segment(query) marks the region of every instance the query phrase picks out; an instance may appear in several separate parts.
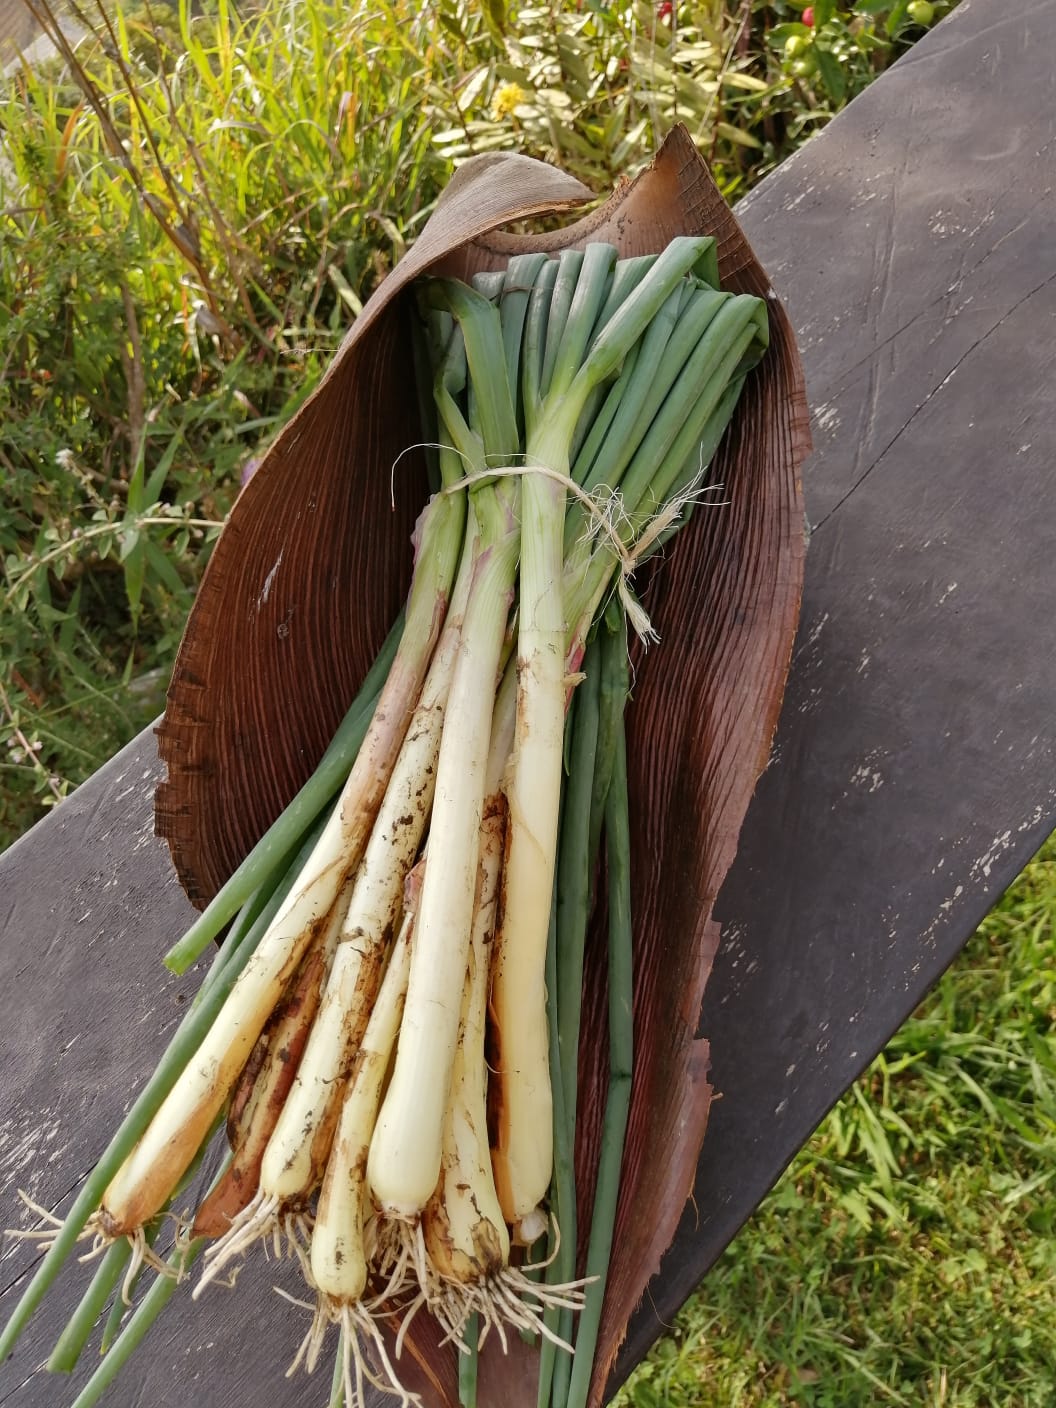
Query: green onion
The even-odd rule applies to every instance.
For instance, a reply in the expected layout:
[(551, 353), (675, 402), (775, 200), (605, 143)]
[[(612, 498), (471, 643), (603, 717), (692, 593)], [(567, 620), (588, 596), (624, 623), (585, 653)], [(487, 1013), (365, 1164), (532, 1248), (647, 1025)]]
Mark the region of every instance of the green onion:
[[(643, 634), (648, 624), (632, 593), (633, 569), (688, 520), (747, 373), (767, 345), (767, 312), (761, 301), (718, 291), (715, 240), (680, 236), (659, 255), (620, 261), (609, 245), (511, 259), (505, 271), (420, 281), (413, 353), (433, 496), (417, 523), (415, 568), (407, 605), (315, 774), (166, 959), (182, 972), (234, 918), (226, 940), (164, 1059), (83, 1189), (0, 1340), (5, 1355), (86, 1224), (116, 1237), (54, 1353), (52, 1367), (71, 1368), (123, 1271), (131, 1237), (138, 1247), (230, 1101), (231, 1178), (217, 1198), (231, 1225), (210, 1251), (200, 1287), (265, 1234), (289, 1238), (306, 1269), (317, 1312), (300, 1356), (313, 1368), (327, 1324), (340, 1326), (331, 1404), (351, 1408), (366, 1340), (394, 1391), (401, 1392), (366, 1290), (371, 1276), (395, 1298), (418, 1296), (459, 1346), (459, 1402), (476, 1408), (478, 1342), (488, 1334), (541, 1336), (538, 1408), (581, 1408), (587, 1399), (605, 1291), (628, 1111), (633, 1049), (627, 760), (622, 717), (629, 689), (627, 615)], [(609, 890), (609, 1083), (584, 1285), (577, 1281), (576, 1123), (585, 944), (603, 832)], [(161, 1277), (124, 1325), (116, 1303), (103, 1338), (114, 1347), (76, 1405), (96, 1403), (173, 1292)], [(510, 1244), (537, 1245), (550, 1225), (550, 1265), (524, 1271)], [(265, 1050), (287, 1064), (288, 1082), (263, 1077)], [(175, 1257), (199, 1254), (201, 1237)], [(315, 818), (339, 791), (326, 822)]]
[(344, 1375), (343, 1371), (344, 1361), (344, 1329), (339, 1331), (338, 1343), (335, 1358), (328, 1408), (346, 1408), (344, 1388)]
[[(565, 1408), (586, 1408), (610, 1260), (633, 1075), (633, 969), (630, 878), (631, 858), (625, 733), (621, 725), (616, 731), (613, 764), (605, 809), (606, 869), (608, 879), (609, 993), (609, 1084), (602, 1124), (601, 1145), (585, 1272), (588, 1281), (584, 1306), (580, 1316)], [(625, 629), (612, 636), (605, 646), (606, 668), (614, 696), (626, 698), (629, 691)]]
[(479, 1327), (477, 1314), (473, 1314), (468, 1320), (466, 1328), (468, 1352), (459, 1354), (458, 1367), (458, 1384), (459, 1402), (462, 1408), (477, 1408), (477, 1380)]
[(179, 1281), (186, 1273), (204, 1248), (206, 1239), (193, 1239), (185, 1248), (178, 1248), (168, 1258), (169, 1274), (157, 1274), (147, 1293), (88, 1382), (74, 1401), (70, 1408), (94, 1408), (152, 1327), (178, 1287)]
[[(48, 1359), (48, 1369), (52, 1372), (68, 1372), (72, 1371), (108, 1299), (123, 1276), (132, 1253), (131, 1245), (126, 1238), (112, 1243), (105, 1253), (91, 1283)], [(120, 1305), (120, 1294), (115, 1302)]]
[[(564, 1087), (562, 1059), (558, 1034), (559, 1028), (557, 963), (557, 910), (556, 897), (551, 909), (546, 960), (547, 1005), (549, 1058), (553, 1097), (553, 1175), (551, 1189), (551, 1224), (549, 1229), (546, 1277), (548, 1283), (557, 1284), (556, 1262), (563, 1243), (561, 1230), (575, 1214), (574, 1152), (564, 1105)], [(537, 1408), (549, 1408), (557, 1349), (552, 1339), (542, 1338), (540, 1354)], [(551, 1332), (558, 1329), (561, 1317), (560, 1309), (548, 1308), (543, 1319)]]

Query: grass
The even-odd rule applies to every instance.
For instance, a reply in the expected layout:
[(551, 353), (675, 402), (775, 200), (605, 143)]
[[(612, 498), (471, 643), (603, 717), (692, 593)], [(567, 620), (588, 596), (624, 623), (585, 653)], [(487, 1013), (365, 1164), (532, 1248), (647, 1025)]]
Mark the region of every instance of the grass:
[(1056, 844), (1051, 840), (1000, 901), (937, 987), (828, 1118), (681, 1313), (672, 1334), (658, 1345), (615, 1401), (622, 1408), (868, 1408), (888, 1404), (951, 1408), (1050, 1408), (1056, 1397)]

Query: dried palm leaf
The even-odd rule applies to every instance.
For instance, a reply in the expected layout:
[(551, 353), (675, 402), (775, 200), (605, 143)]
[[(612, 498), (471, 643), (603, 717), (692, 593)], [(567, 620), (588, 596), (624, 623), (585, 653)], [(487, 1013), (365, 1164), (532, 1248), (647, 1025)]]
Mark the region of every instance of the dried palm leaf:
[[(717, 937), (711, 912), (775, 728), (798, 612), (805, 546), (798, 470), (810, 445), (802, 373), (789, 323), (743, 233), (715, 187), (685, 128), (674, 129), (650, 169), (577, 222), (544, 235), (509, 234), (500, 228), (535, 216), (563, 214), (591, 198), (579, 182), (552, 167), (513, 155), (478, 158), (459, 170), (413, 248), (369, 302), (315, 393), (281, 434), (241, 496), (214, 553), (180, 650), (158, 739), (169, 773), (157, 796), (157, 831), (168, 839), (180, 879), (196, 904), (206, 902), (315, 767), (408, 590), (412, 522), (426, 496), (424, 462), (408, 446), (419, 438), (405, 289), (425, 269), (466, 278), (526, 250), (553, 251), (603, 239), (623, 256), (659, 252), (677, 234), (715, 235), (723, 287), (769, 300), (771, 350), (749, 382), (714, 468), (726, 505), (698, 513), (645, 586), (649, 614), (662, 639), (655, 658), (641, 659), (628, 717), (634, 858), (635, 1075), (615, 1238), (591, 1392), (598, 1405), (631, 1314), (670, 1243), (691, 1190), (712, 1097), (707, 1042), (695, 1033)], [(605, 1085), (605, 964), (589, 955), (581, 1051), (577, 1180), (586, 1226)], [(421, 1316), (408, 1334), (406, 1384), (437, 1408), (458, 1403), (455, 1353)], [(480, 1400), (520, 1408), (535, 1404), (534, 1349), (514, 1340), (509, 1361), (486, 1346), (480, 1369)], [(592, 942), (599, 960), (605, 943), (597, 924)]]

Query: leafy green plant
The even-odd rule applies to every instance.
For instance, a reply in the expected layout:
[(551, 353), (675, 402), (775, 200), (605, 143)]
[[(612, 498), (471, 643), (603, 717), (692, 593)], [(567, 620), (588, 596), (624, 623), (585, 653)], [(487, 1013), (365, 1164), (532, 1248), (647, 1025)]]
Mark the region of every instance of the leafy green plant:
[[(161, 707), (162, 687), (213, 536), (237, 492), (242, 468), (310, 390), (369, 294), (416, 234), (455, 164), (476, 152), (512, 148), (564, 164), (600, 193), (647, 162), (671, 122), (685, 121), (731, 199), (749, 188), (921, 31), (903, 1), (846, 8), (737, 0), (626, 4), (444, 0), (424, 7), (400, 0), (359, 7), (326, 0), (238, 9), (228, 0), (193, 8), (189, 0), (69, 3), (81, 36), (44, 67), (19, 66), (0, 86), (0, 312), (8, 335), (0, 358), (2, 643), (8, 703), (0, 702), (0, 749), (7, 772), (0, 812), (0, 843), (17, 835), (41, 809), (98, 766)], [(794, 73), (796, 40), (818, 65), (809, 77)], [(35, 13), (54, 28), (56, 0), (30, 0)]]
[(951, 0), (893, 0), (859, 0), (852, 6), (840, 6), (833, 0), (819, 0), (815, 5), (792, 2), (772, 6), (777, 22), (768, 31), (767, 40), (780, 61), (781, 69), (793, 82), (800, 101), (815, 121), (824, 120), (867, 84), (901, 52), (952, 7)]

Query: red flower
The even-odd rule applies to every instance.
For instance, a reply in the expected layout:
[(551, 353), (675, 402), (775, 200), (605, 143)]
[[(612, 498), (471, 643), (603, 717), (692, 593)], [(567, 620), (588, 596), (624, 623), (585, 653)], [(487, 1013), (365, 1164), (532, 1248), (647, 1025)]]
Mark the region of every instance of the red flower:
[(663, 0), (657, 7), (657, 17), (661, 22), (669, 19), (673, 14), (673, 5), (672, 0)]
[(814, 11), (813, 6), (807, 6), (802, 13), (802, 22), (809, 27), (814, 27)]

